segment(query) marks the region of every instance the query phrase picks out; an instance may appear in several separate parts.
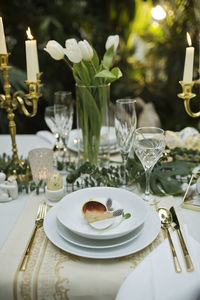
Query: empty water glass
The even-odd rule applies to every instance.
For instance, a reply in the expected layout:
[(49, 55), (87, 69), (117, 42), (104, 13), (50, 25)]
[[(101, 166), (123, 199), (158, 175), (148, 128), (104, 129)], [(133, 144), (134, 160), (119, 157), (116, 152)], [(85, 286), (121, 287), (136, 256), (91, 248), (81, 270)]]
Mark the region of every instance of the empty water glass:
[(55, 122), (58, 129), (58, 132), (63, 144), (63, 158), (67, 156), (67, 144), (69, 139), (69, 135), (72, 128), (73, 120), (73, 110), (72, 93), (69, 91), (58, 91), (54, 93), (54, 112)]
[(152, 170), (154, 166), (157, 162), (161, 156), (165, 148), (166, 143), (165, 142), (165, 134), (164, 130), (159, 128), (153, 127), (142, 127), (135, 130), (134, 139), (134, 148), (135, 152), (142, 164), (145, 171), (146, 179), (146, 187), (145, 194), (143, 194), (143, 199), (149, 202), (149, 204), (153, 204), (153, 200), (154, 198), (152, 194), (151, 196), (150, 189), (150, 178)]
[(136, 126), (137, 120), (135, 108), (135, 103), (137, 102), (133, 99), (119, 99), (116, 101), (115, 118), (115, 129), (117, 140), (119, 147), (124, 167), (124, 174), (123, 183), (122, 187), (126, 188), (127, 187), (126, 176), (126, 165), (130, 152), (131, 149), (133, 145), (133, 137)]

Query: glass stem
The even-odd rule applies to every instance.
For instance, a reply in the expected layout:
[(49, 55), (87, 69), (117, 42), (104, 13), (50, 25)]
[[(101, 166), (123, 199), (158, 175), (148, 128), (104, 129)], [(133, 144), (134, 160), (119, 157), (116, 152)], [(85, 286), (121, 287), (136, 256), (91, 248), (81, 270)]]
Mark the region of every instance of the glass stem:
[(150, 182), (151, 170), (153, 169), (150, 168), (148, 169), (146, 169), (145, 172), (146, 180), (146, 184), (145, 195), (148, 196), (150, 195)]
[(126, 183), (126, 165), (128, 158), (128, 154), (126, 153), (121, 153), (123, 163), (124, 171), (124, 177), (123, 182), (124, 180), (123, 185), (126, 185), (127, 181)]

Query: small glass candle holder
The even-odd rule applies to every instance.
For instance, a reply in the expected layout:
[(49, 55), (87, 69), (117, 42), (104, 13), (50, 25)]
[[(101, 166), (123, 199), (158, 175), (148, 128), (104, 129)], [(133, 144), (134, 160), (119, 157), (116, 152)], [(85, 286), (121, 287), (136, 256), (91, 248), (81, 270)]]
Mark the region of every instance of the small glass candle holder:
[(47, 148), (37, 148), (30, 151), (29, 152), (28, 157), (30, 164), (32, 175), (35, 182), (35, 183), (39, 183), (40, 180), (42, 180), (46, 182), (49, 177), (53, 172), (53, 152), (51, 149)]

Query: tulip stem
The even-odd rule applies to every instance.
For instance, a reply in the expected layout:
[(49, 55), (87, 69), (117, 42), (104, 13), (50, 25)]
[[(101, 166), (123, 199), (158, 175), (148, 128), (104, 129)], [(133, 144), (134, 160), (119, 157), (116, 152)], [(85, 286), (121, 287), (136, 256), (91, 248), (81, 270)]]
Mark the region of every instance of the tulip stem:
[(71, 70), (73, 73), (73, 68), (69, 62), (64, 58), (63, 59), (64, 61)]
[(97, 71), (91, 59), (90, 61), (89, 61), (91, 65), (95, 72), (96, 75), (97, 73)]

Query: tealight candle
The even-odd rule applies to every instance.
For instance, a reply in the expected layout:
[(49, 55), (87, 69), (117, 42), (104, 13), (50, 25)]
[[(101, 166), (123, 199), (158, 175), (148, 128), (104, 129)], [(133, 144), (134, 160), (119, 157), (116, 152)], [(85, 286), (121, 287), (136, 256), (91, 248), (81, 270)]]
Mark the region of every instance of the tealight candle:
[(0, 17), (0, 54), (7, 54), (7, 50), (5, 38), (4, 29), (3, 24), (2, 17)]
[(37, 81), (37, 77), (36, 74), (39, 73), (38, 55), (37, 52), (37, 43), (35, 39), (34, 41), (29, 27), (27, 31), (27, 35), (29, 40), (25, 41), (26, 53), (26, 57), (27, 75), (27, 80), (30, 82), (35, 82)]
[(189, 46), (189, 47), (186, 48), (185, 63), (184, 67), (183, 82), (186, 83), (190, 83), (192, 82), (193, 72), (194, 53), (194, 47), (192, 47), (192, 44), (191, 39), (189, 33), (187, 33), (187, 38)]

